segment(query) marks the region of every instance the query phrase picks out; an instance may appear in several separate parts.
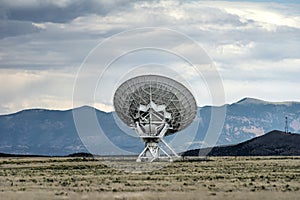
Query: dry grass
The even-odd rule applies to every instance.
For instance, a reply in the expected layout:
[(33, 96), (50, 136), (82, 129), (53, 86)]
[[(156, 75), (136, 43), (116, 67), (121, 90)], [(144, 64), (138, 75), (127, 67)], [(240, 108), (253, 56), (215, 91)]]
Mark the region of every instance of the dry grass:
[[(254, 199), (259, 198), (270, 199), (281, 198), (290, 199), (297, 199), (300, 195), (300, 157), (220, 157), (216, 158), (211, 158), (210, 161), (194, 162), (176, 162), (164, 165), (158, 170), (141, 173), (134, 173), (126, 172), (109, 167), (105, 163), (95, 159), (69, 158), (0, 158), (0, 196), (6, 199), (30, 199), (34, 198), (41, 199), (51, 199), (55, 198), (62, 199), (88, 199), (92, 198), (109, 199), (115, 198), (116, 199), (183, 199), (196, 199), (203, 197), (210, 199)], [(114, 161), (114, 165), (131, 165), (138, 166), (137, 163), (130, 161)]]

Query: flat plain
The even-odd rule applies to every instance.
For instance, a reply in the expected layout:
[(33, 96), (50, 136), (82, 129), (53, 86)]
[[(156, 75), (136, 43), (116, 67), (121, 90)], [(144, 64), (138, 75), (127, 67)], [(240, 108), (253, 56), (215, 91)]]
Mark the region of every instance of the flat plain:
[(0, 199), (7, 199), (300, 199), (300, 157), (212, 157), (205, 161), (180, 161), (169, 163), (136, 163), (132, 160), (118, 159), (109, 161), (105, 158), (63, 158), (54, 157), (50, 158), (0, 158)]

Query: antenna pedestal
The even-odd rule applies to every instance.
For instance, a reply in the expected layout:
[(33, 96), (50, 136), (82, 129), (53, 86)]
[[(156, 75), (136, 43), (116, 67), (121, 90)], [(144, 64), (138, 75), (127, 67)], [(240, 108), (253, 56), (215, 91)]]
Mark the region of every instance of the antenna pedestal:
[(172, 153), (174, 157), (178, 158), (180, 157), (163, 139), (168, 129), (168, 125), (166, 123), (159, 133), (157, 133), (154, 135), (149, 135), (144, 132), (141, 126), (137, 123), (136, 125), (136, 129), (139, 136), (145, 143), (145, 147), (143, 151), (141, 152), (136, 161), (139, 162), (150, 162), (162, 160), (167, 160), (171, 162), (173, 161), (173, 157), (166, 152), (159, 144), (159, 142), (163, 143)]
[[(147, 141), (143, 140), (145, 141), (145, 147), (144, 149), (138, 157), (136, 161), (139, 162), (145, 161), (146, 162), (150, 162), (162, 160), (167, 160), (171, 162), (173, 161), (173, 157), (166, 152), (159, 144), (159, 142), (158, 140), (154, 140), (154, 141), (151, 139)], [(173, 153), (176, 158), (178, 158), (181, 156), (178, 156), (176, 152), (168, 145), (168, 149)], [(164, 144), (166, 144), (165, 141), (161, 140), (160, 141), (163, 141)]]

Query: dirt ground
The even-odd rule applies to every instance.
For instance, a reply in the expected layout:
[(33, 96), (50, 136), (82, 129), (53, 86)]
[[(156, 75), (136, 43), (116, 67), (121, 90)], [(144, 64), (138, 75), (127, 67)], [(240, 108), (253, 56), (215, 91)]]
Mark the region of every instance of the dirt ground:
[(0, 158), (0, 199), (266, 199), (300, 199), (300, 157), (213, 157), (206, 161), (190, 161), (167, 163), (149, 163), (145, 164), (137, 163), (131, 160), (113, 160), (89, 158)]

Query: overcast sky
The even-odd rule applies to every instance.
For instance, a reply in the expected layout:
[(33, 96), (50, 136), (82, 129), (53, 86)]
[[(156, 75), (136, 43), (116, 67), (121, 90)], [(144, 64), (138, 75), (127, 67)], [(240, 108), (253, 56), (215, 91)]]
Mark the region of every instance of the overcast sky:
[[(172, 29), (186, 35), (202, 46), (214, 63), (220, 75), (223, 82), (226, 103), (233, 103), (245, 97), (252, 97), (272, 101), (300, 101), (300, 4), (295, 0), (282, 0), (261, 2), (256, 0), (240, 1), (156, 1), (92, 0), (88, 1), (80, 0), (0, 0), (0, 114), (15, 112), (27, 108), (67, 109), (72, 108), (73, 87), (77, 72), (84, 59), (93, 48), (101, 42), (115, 34), (136, 28), (147, 27), (159, 27)], [(103, 110), (111, 110), (111, 101), (99, 99), (95, 102), (88, 102)], [(201, 106), (213, 103), (207, 98), (197, 97), (197, 104)], [(105, 53), (109, 54), (118, 50), (118, 43), (113, 43)], [(110, 80), (119, 80), (120, 74), (111, 71)], [(169, 41), (167, 37), (162, 36), (158, 38), (157, 43)], [(170, 62), (168, 67), (180, 68), (177, 62)], [(139, 41), (133, 37), (127, 37), (131, 44)], [(189, 52), (197, 57), (199, 52)]]

